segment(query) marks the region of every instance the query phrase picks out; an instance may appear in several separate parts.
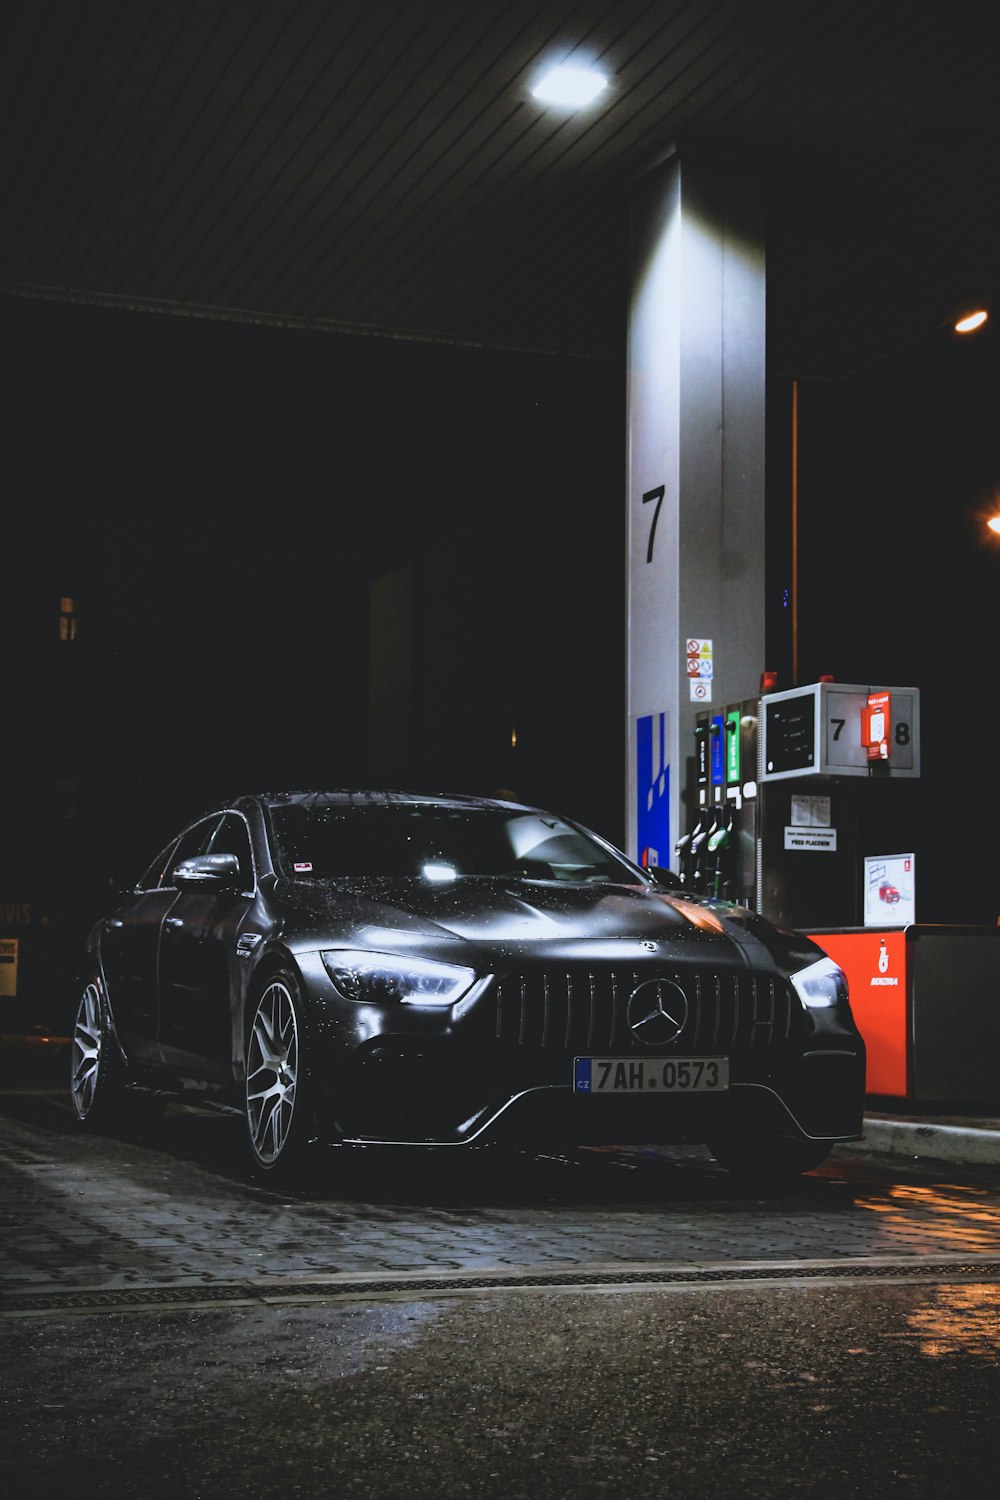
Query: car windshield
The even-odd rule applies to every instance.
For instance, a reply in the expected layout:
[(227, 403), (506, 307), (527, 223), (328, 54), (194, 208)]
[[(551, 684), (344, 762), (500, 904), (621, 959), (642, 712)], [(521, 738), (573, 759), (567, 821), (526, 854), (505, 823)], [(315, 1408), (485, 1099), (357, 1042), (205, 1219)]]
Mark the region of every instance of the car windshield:
[(407, 804), (356, 806), (328, 803), (277, 806), (271, 809), (278, 859), (286, 874), (299, 878), (362, 876), (411, 877), (443, 882), (465, 877), (519, 878), (573, 882), (637, 880), (636, 869), (574, 826), (552, 815), (532, 811)]

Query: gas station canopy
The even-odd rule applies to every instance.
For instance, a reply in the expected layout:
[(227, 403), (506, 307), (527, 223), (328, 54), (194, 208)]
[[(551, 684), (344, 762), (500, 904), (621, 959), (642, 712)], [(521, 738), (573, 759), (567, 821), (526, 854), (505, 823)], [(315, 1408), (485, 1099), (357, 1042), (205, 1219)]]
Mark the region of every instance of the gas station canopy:
[[(0, 56), (4, 127), (0, 292), (225, 319), (597, 358), (624, 353), (630, 200), (635, 184), (672, 149), (726, 157), (758, 180), (767, 223), (769, 373), (798, 378), (836, 378), (856, 371), (993, 298), (1000, 280), (1000, 114), (996, 109), (991, 3), (955, 0), (943, 7), (904, 0), (712, 0), (479, 0), (475, 5), (426, 0), (293, 0), (244, 8), (223, 0), (51, 0), (12, 0)], [(539, 103), (530, 92), (544, 64), (566, 60), (597, 65), (608, 84), (590, 110)]]

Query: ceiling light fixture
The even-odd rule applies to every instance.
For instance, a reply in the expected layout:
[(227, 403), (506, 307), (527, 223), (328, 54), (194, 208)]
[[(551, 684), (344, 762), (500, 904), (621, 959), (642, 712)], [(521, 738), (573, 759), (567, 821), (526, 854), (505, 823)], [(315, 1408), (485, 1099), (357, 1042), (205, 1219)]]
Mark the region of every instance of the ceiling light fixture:
[(957, 333), (965, 333), (973, 331), (979, 328), (987, 321), (988, 315), (986, 310), (980, 309), (964, 317), (955, 323), (954, 328)]
[(542, 102), (574, 107), (583, 107), (593, 102), (607, 87), (607, 78), (595, 70), (587, 67), (564, 64), (552, 67), (532, 89), (532, 96)]

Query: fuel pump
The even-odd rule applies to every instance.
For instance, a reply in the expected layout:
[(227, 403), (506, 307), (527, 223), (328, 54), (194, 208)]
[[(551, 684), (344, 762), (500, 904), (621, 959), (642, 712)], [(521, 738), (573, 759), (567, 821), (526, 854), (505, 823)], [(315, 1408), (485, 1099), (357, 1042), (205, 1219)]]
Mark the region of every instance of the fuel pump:
[(709, 802), (705, 819), (704, 836), (693, 841), (693, 887), (698, 893), (710, 895), (715, 876), (717, 852), (725, 838), (724, 795), (724, 718), (719, 712), (707, 717), (707, 795)]
[(674, 848), (682, 884), (694, 892), (755, 906), (757, 895), (757, 792), (759, 699), (752, 698), (700, 713), (696, 721), (694, 769), (698, 780), (689, 790), (695, 805), (692, 823)]
[(677, 845), (682, 883), (694, 892), (743, 903), (782, 925), (804, 929), (857, 924), (863, 918), (863, 857), (913, 847), (912, 829), (920, 823), (916, 802), (919, 773), (919, 689), (876, 684), (843, 684), (826, 677), (814, 684), (778, 692), (762, 679), (760, 695), (698, 713), (695, 734), (697, 785), (687, 788), (693, 807), (691, 827)]
[(865, 861), (870, 856), (915, 849), (922, 817), (919, 801), (920, 751), (920, 689), (877, 683), (842, 683), (825, 676), (814, 683), (763, 694), (760, 700), (759, 806), (757, 811), (760, 873), (757, 909), (775, 923), (808, 931), (857, 926), (865, 921)]
[(731, 800), (718, 809), (718, 819), (707, 840), (705, 893), (728, 900), (734, 899), (737, 843), (735, 802)]
[(694, 734), (695, 746), (695, 806), (693, 820), (688, 830), (676, 843), (674, 852), (678, 862), (678, 873), (683, 884), (695, 889), (696, 873), (704, 860), (704, 843), (710, 831), (711, 813), (708, 797), (709, 777), (709, 745), (710, 727), (708, 713), (701, 713), (697, 716)]

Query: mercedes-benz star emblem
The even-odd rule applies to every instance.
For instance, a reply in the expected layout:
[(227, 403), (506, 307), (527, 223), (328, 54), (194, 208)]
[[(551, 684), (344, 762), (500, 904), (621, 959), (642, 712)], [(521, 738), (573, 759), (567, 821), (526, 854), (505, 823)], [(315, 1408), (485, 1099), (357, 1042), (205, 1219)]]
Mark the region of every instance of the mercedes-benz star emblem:
[(650, 1046), (662, 1046), (676, 1039), (683, 1027), (687, 1017), (687, 999), (678, 985), (670, 981), (658, 979), (641, 983), (630, 995), (627, 1010), (628, 1023), (637, 1041)]

